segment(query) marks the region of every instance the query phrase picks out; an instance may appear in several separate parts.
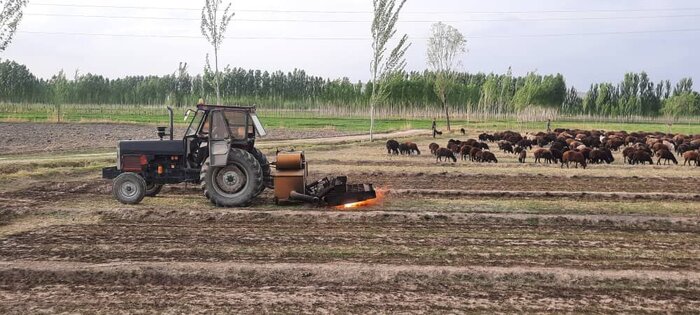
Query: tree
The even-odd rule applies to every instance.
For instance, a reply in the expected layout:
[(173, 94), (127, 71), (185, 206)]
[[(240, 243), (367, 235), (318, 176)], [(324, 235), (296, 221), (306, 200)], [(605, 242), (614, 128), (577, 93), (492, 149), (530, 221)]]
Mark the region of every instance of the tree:
[(397, 8), (394, 0), (373, 0), (374, 12), (374, 16), (371, 28), (373, 57), (370, 66), (370, 70), (372, 78), (372, 92), (370, 100), (370, 141), (373, 141), (374, 117), (375, 104), (386, 99), (388, 91), (386, 84), (383, 84), (391, 75), (404, 69), (406, 62), (404, 57), (406, 50), (410, 47), (410, 43), (407, 43), (408, 37), (405, 33), (386, 57), (388, 41), (392, 39), (396, 32), (395, 25), (398, 20), (399, 14), (406, 0), (402, 0)]
[(55, 108), (56, 114), (56, 119), (60, 124), (62, 115), (61, 110), (61, 106), (67, 101), (69, 94), (69, 83), (62, 68), (57, 75), (53, 76), (49, 83), (52, 88), (51, 90)]
[(0, 0), (0, 52), (4, 51), (10, 43), (21, 19), (23, 15), (22, 10), (27, 4), (27, 0)]
[(444, 110), (447, 124), (447, 131), (451, 130), (450, 124), (449, 111), (447, 103), (448, 88), (454, 84), (455, 76), (455, 70), (461, 63), (459, 59), (460, 54), (466, 52), (466, 39), (455, 27), (439, 22), (432, 26), (431, 31), (432, 34), (428, 42), (427, 55), (428, 66), (436, 72), (436, 76), (434, 86), (434, 90), (440, 101)]
[(681, 116), (687, 116), (700, 115), (700, 93), (693, 91), (687, 91), (671, 97), (665, 101), (662, 111), (663, 113), (676, 119)]
[(217, 104), (221, 104), (219, 76), (220, 76), (218, 66), (218, 52), (223, 41), (227, 26), (235, 13), (229, 11), (231, 7), (231, 2), (228, 5), (220, 16), (219, 8), (223, 0), (205, 0), (205, 4), (202, 10), (201, 25), (201, 33), (214, 48), (215, 62), (215, 84), (217, 99)]

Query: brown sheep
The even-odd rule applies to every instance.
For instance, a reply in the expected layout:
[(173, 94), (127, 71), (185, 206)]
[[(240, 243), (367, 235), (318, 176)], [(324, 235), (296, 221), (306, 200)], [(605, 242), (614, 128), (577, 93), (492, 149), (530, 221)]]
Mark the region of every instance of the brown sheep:
[(399, 155), (399, 149), (400, 145), (397, 141), (392, 139), (387, 141), (386, 146), (389, 155), (390, 154), (394, 154)]
[(664, 150), (669, 150), (668, 146), (661, 142), (658, 142), (653, 144), (652, 149), (656, 154), (657, 151)]
[(632, 158), (632, 164), (636, 164), (638, 163), (645, 164), (645, 162), (649, 162), (650, 165), (653, 165), (653, 161), (651, 155), (651, 154), (646, 151), (642, 150), (637, 150), (633, 153)]
[(436, 153), (436, 162), (441, 161), (442, 161), (444, 157), (447, 160), (452, 159), (453, 163), (457, 161), (456, 157), (452, 151), (446, 148), (439, 148)]
[(598, 164), (604, 162), (608, 164), (614, 162), (614, 158), (611, 151), (610, 150), (606, 148), (600, 149), (596, 148), (591, 151), (589, 157), (589, 162), (592, 164)]
[(560, 167), (563, 168), (563, 167), (565, 163), (568, 169), (569, 167), (569, 163), (574, 163), (577, 169), (579, 164), (585, 169), (587, 165), (586, 160), (584, 156), (581, 152), (572, 151), (568, 151), (563, 153), (563, 162)]
[(535, 159), (535, 163), (540, 163), (540, 160), (544, 160), (545, 163), (550, 164), (551, 164), (554, 159), (550, 150), (546, 149), (538, 149), (533, 152), (533, 155)]
[(664, 149), (659, 150), (655, 153), (658, 155), (657, 165), (660, 165), (660, 162), (663, 158), (665, 161), (664, 165), (668, 164), (669, 160), (670, 161), (677, 165), (678, 161), (676, 160), (675, 155), (668, 150)]
[(469, 154), (470, 158), (471, 161), (475, 161), (477, 157), (476, 156), (480, 151), (481, 153), (481, 149), (474, 147), (473, 147), (470, 152)]
[(492, 152), (486, 151), (482, 151), (481, 162), (485, 162), (492, 163), (490, 162), (498, 163), (498, 161), (494, 154)]
[(685, 167), (686, 163), (690, 166), (693, 161), (694, 161), (696, 166), (700, 166), (700, 153), (697, 151), (687, 151), (683, 154), (684, 162), (683, 166), (684, 165)]
[(622, 152), (623, 157), (623, 161), (626, 163), (632, 164), (632, 160), (634, 153), (637, 150), (633, 147), (626, 147)]
[(422, 154), (418, 148), (417, 144), (411, 142), (407, 142), (405, 143), (409, 149), (409, 155), (414, 153), (414, 152), (418, 155)]
[(483, 152), (485, 152), (480, 150), (473, 155), (470, 157), (476, 162), (482, 162)]
[(441, 147), (439, 145), (435, 143), (431, 143), (430, 145), (429, 143), (429, 148), (431, 152), (432, 155), (436, 155), (437, 154), (437, 150)]
[(524, 150), (519, 153), (518, 161), (521, 163), (525, 163), (525, 162), (527, 155), (527, 151)]
[(473, 149), (472, 146), (467, 145), (463, 145), (465, 146), (462, 146), (461, 151), (460, 149), (461, 160), (466, 160), (467, 158), (467, 156), (469, 156), (472, 149)]

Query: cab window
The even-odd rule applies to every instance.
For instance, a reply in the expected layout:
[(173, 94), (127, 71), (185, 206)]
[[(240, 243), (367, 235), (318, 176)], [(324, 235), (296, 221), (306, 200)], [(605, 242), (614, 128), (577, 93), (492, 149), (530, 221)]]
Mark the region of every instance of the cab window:
[(249, 126), (251, 122), (248, 121), (246, 112), (242, 111), (225, 111), (224, 114), (228, 122), (229, 130), (232, 139), (238, 140), (242, 140), (247, 139), (247, 134), (249, 130)]

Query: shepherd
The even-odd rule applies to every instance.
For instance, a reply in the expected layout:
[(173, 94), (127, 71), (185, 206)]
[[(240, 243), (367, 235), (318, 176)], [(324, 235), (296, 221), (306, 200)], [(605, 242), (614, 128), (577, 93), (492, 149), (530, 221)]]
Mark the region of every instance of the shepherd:
[(437, 133), (436, 125), (436, 121), (434, 117), (432, 123), (433, 138), (435, 138)]
[(548, 119), (547, 122), (547, 126), (546, 124), (548, 134), (550, 131), (551, 133), (551, 119)]

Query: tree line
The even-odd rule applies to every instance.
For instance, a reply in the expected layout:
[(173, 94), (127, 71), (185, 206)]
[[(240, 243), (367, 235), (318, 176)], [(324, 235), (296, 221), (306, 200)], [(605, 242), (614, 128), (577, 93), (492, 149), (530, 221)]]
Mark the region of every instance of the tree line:
[[(669, 81), (652, 82), (646, 73), (628, 73), (620, 83), (594, 83), (586, 93), (579, 93), (574, 87), (568, 87), (562, 74), (546, 75), (531, 73), (524, 76), (514, 76), (510, 70), (506, 74), (456, 73), (448, 91), (451, 106), (471, 112), (502, 114), (519, 112), (529, 107), (538, 107), (558, 110), (561, 114), (584, 114), (608, 116), (629, 115), (652, 116), (664, 115), (679, 116), (700, 115), (700, 94), (693, 90), (693, 81), (687, 77), (674, 84)], [(96, 74), (66, 73), (62, 71), (48, 79), (38, 78), (25, 66), (9, 60), (0, 61), (0, 101), (15, 103), (76, 104), (162, 104), (185, 106), (195, 104), (200, 97), (214, 101), (216, 93), (213, 71), (207, 65), (202, 74), (190, 75), (187, 65), (183, 63), (171, 74), (159, 76), (130, 76), (112, 79)], [(348, 78), (328, 79), (307, 74), (304, 70), (278, 71), (273, 72), (227, 67), (220, 73), (220, 95), (225, 104), (257, 105), (267, 108), (307, 109), (328, 106), (368, 109), (373, 88), (371, 82), (352, 82)], [(384, 81), (386, 94), (379, 107), (434, 110), (439, 114), (442, 103), (435, 89), (436, 73), (428, 70), (394, 73)]]

